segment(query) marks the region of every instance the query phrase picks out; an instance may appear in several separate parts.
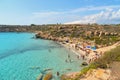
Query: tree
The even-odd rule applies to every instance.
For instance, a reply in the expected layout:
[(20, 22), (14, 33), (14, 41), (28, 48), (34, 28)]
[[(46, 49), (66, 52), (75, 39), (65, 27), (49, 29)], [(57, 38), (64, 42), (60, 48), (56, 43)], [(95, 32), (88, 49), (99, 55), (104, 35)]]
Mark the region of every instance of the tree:
[(31, 26), (37, 26), (35, 24), (31, 24)]

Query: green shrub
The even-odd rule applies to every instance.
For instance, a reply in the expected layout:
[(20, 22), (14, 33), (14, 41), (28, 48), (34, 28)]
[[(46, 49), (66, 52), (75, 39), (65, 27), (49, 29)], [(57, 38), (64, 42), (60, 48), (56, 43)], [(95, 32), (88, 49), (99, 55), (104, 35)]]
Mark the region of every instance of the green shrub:
[(92, 69), (101, 68), (105, 69), (109, 67), (106, 65), (108, 65), (114, 61), (120, 61), (120, 46), (119, 46), (116, 48), (111, 50), (111, 51), (104, 53), (104, 56), (93, 62), (94, 63), (88, 64), (90, 65), (82, 69), (79, 75), (75, 80), (81, 79), (79, 78), (81, 77), (85, 74), (90, 70)]

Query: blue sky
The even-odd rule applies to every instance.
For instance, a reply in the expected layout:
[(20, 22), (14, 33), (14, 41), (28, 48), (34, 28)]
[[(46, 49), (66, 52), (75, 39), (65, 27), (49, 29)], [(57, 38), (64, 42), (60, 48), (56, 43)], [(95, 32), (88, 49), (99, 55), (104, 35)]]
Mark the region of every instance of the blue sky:
[(0, 0), (0, 24), (19, 24), (23, 25), (28, 24), (44, 24), (61, 23), (111, 23), (120, 23), (120, 0)]

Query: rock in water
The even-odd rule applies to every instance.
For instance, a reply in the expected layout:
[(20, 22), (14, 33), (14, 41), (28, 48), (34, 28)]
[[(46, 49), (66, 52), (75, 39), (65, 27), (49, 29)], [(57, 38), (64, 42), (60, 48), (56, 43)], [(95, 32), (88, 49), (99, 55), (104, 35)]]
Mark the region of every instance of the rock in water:
[(53, 69), (45, 69), (44, 72), (52, 70)]
[(43, 76), (41, 73), (37, 78), (36, 80), (42, 80)]
[(43, 80), (51, 80), (52, 78), (52, 73), (50, 73), (46, 74), (43, 78)]
[(87, 66), (89, 64), (87, 62), (83, 62), (82, 64), (83, 66)]

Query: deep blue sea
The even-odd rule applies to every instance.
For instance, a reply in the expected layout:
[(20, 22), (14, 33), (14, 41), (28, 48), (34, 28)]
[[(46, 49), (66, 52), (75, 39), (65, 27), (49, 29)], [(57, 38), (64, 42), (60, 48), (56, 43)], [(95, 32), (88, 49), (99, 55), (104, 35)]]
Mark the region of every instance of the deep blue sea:
[[(0, 80), (36, 80), (37, 77), (41, 74), (45, 74), (49, 72), (52, 72), (53, 76), (53, 80), (59, 80), (59, 77), (56, 76), (56, 72), (58, 72), (61, 74), (59, 75), (66, 73), (78, 71), (81, 69), (81, 64), (82, 60), (78, 60), (75, 54), (53, 41), (40, 39), (35, 39), (33, 38), (35, 34), (33, 33), (0, 33)], [(71, 62), (68, 61), (68, 55), (70, 55)], [(67, 60), (68, 62), (65, 61)]]

